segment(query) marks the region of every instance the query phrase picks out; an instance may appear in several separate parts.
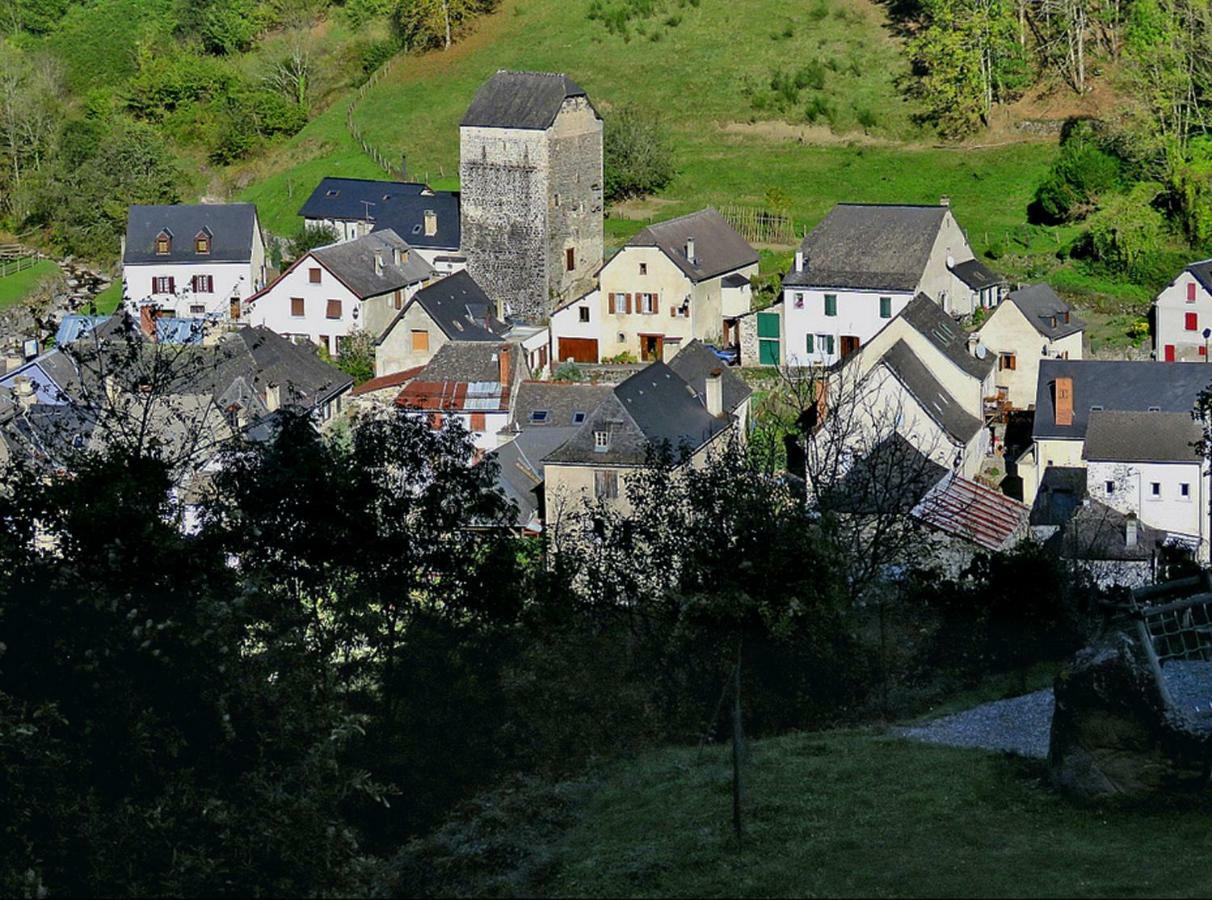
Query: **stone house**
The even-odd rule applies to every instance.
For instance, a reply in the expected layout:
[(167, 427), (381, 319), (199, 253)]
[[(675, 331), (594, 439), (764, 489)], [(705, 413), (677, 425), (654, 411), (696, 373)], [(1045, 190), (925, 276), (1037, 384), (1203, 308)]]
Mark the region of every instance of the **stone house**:
[(585, 91), (564, 74), (501, 71), (481, 85), (460, 124), (461, 240), (469, 271), (497, 304), (499, 317), (513, 316), (533, 323), (543, 322), (562, 301), (590, 289), (603, 258), (603, 174), (602, 121)]
[(1082, 360), (1085, 325), (1065, 302), (1047, 285), (1039, 284), (1021, 288), (1009, 294), (976, 333), (979, 341), (997, 360), (995, 387), (998, 397), (1017, 409), (1026, 409), (1034, 403), (1040, 360), (1050, 358)]
[(500, 343), (508, 328), (495, 317), (495, 305), (466, 271), (461, 271), (431, 283), (418, 291), (403, 305), (381, 329), (376, 340), (376, 376), (382, 376), (427, 364), (446, 343), (451, 341)]
[(749, 282), (758, 270), (758, 254), (715, 209), (709, 208), (644, 228), (602, 267), (599, 277), (602, 322), (598, 350), (600, 360), (627, 352), (644, 362), (671, 358), (680, 346), (695, 339), (715, 344), (734, 343), (735, 319), (749, 311)]
[(154, 315), (240, 321), (246, 300), (265, 286), (267, 277), (265, 244), (255, 205), (246, 203), (224, 204), (133, 205), (129, 208), (127, 228), (122, 250), (124, 306), (136, 317), (147, 308)]
[(917, 296), (923, 294), (950, 316), (970, 315), (974, 309), (969, 288), (958, 291), (954, 267), (974, 257), (965, 236), (947, 204), (930, 206), (863, 204), (838, 204), (805, 238), (783, 283), (784, 323), (784, 362), (791, 365), (829, 365), (860, 348)]
[(345, 341), (354, 331), (365, 331), (374, 336), (380, 335), (422, 287), (437, 277), (432, 267), (390, 228), (348, 241), (317, 248), (300, 257), (270, 285), (249, 298), (247, 318), (251, 324), (265, 326), (284, 336), (311, 341), (335, 356), (341, 353)]
[(781, 300), (764, 309), (752, 311), (736, 318), (736, 332), (740, 366), (779, 366), (783, 364), (782, 348), (786, 345), (783, 329), (784, 304)]
[(1189, 264), (1156, 298), (1153, 305), (1154, 325), (1154, 354), (1157, 359), (1170, 362), (1179, 361), (1207, 361), (1208, 341), (1203, 332), (1212, 327), (1212, 259)]

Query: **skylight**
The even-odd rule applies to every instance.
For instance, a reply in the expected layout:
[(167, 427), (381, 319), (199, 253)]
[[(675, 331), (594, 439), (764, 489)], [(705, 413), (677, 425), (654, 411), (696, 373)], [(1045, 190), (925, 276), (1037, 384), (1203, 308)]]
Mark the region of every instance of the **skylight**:
[(538, 423), (545, 422), (548, 416), (548, 411), (544, 410), (533, 410), (530, 415), (530, 421), (533, 423)]
[(578, 411), (573, 413), (572, 418), (572, 424), (580, 424), (584, 422), (586, 418), (586, 413)]

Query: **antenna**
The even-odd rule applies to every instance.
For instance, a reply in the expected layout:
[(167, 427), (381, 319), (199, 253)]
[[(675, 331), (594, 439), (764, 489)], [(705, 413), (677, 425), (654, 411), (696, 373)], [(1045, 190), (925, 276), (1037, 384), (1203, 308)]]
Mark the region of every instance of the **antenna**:
[(360, 201), (364, 207), (364, 218), (368, 221), (374, 221), (373, 217), (370, 212), (370, 207), (376, 205), (374, 201), (362, 200), (364, 201)]

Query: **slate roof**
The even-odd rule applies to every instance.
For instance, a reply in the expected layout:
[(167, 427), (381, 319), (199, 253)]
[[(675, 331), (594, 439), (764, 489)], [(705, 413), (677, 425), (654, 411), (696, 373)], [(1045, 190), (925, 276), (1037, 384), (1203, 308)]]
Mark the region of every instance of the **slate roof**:
[(394, 328), (413, 304), (419, 304), (449, 340), (462, 342), (483, 341), (500, 341), (508, 329), (507, 325), (496, 318), (496, 305), (465, 269), (440, 279), (417, 292), (394, 319), (387, 326), (378, 340), (380, 344)]
[[(612, 393), (613, 387), (607, 384), (591, 384), (548, 381), (525, 381), (519, 387), (513, 406), (513, 420), (517, 428), (552, 430), (579, 425)], [(535, 412), (540, 414), (536, 419)]]
[(999, 492), (965, 477), (952, 475), (939, 482), (913, 510), (913, 515), (926, 524), (945, 533), (970, 541), (986, 549), (996, 551), (1007, 548), (1025, 533), (1030, 512), (1027, 506)]
[(1211, 294), (1212, 292), (1212, 259), (1209, 259), (1187, 265), (1185, 270), (1191, 273), (1202, 287)]
[[(249, 203), (228, 204), (132, 205), (129, 209), (123, 264), (230, 262), (247, 262), (251, 261), (257, 219), (256, 206)], [(162, 230), (170, 231), (172, 239), (170, 252), (164, 256), (155, 253), (155, 240)], [(195, 253), (194, 238), (204, 229), (208, 229), (211, 236), (211, 248), (208, 254)]]
[(722, 288), (742, 288), (750, 286), (750, 277), (738, 273), (734, 273), (724, 277), (721, 281)]
[(1193, 445), (1203, 437), (1202, 429), (1189, 412), (1155, 412), (1107, 411), (1090, 412), (1082, 456), (1090, 461), (1139, 462), (1195, 462), (1202, 458)]
[(504, 344), (498, 340), (494, 343), (451, 341), (441, 347), (430, 361), (401, 391), (395, 401), (398, 406), (431, 411), (494, 412), (509, 409), (511, 385), (517, 384), (525, 373), (521, 348), (510, 344), (512, 353), (510, 381), (501, 384), (499, 353)]
[[(1190, 413), (1200, 391), (1212, 383), (1212, 367), (1205, 363), (1105, 360), (1041, 359), (1039, 366), (1033, 439), (1050, 438), (1081, 440), (1085, 438), (1092, 407), (1101, 407), (1106, 410), (1145, 412), (1155, 406), (1159, 412)], [(1073, 384), (1073, 417), (1071, 426), (1056, 425), (1052, 386), (1058, 377), (1070, 377)]]
[[(434, 269), (393, 230), (387, 229), (352, 240), (333, 244), (311, 250), (310, 255), (333, 274), (360, 299), (382, 295), (426, 280), (434, 276)], [(382, 273), (375, 272), (375, 252), (381, 254)], [(401, 255), (400, 265), (393, 263), (393, 251)]]
[(1008, 294), (1003, 301), (1012, 303), (1018, 308), (1037, 331), (1049, 340), (1056, 340), (1084, 330), (1086, 324), (1073, 313), (1071, 307), (1054, 292), (1051, 287), (1045, 284), (1036, 284), (1024, 287)]
[(801, 246), (804, 256), (804, 272), (788, 272), (783, 281), (785, 285), (903, 291), (916, 290), (949, 207), (939, 206), (857, 204), (838, 204), (805, 238)]
[[(758, 263), (758, 254), (714, 208), (707, 208), (690, 214), (647, 226), (625, 244), (630, 247), (657, 247), (676, 264), (691, 281), (696, 283)], [(688, 238), (694, 238), (694, 259), (688, 259), (686, 255)]]
[[(709, 414), (691, 387), (663, 362), (654, 362), (616, 386), (571, 438), (546, 458), (545, 462), (579, 465), (637, 465), (645, 463), (650, 448), (668, 445), (676, 453), (683, 451), (694, 452), (734, 423), (734, 417), (715, 418)], [(595, 431), (607, 431), (611, 435), (609, 448), (604, 451), (594, 450)]]
[(558, 114), (565, 99), (588, 95), (581, 87), (564, 74), (497, 70), (477, 91), (460, 124), (461, 127), (486, 127), (542, 130), (550, 127)]
[(498, 462), (497, 487), (519, 507), (515, 522), (518, 527), (533, 530), (541, 529), (542, 508), (540, 496), (543, 480), (542, 459), (571, 437), (576, 429), (568, 427), (526, 429), (511, 440), (486, 454)]
[(887, 367), (939, 427), (958, 443), (965, 444), (982, 428), (982, 422), (967, 412), (957, 400), (939, 383), (903, 340), (898, 340), (881, 358), (881, 362)]
[[(352, 221), (366, 221), (369, 214), (373, 232), (390, 229), (413, 246), (428, 249), (457, 250), (461, 243), (459, 192), (436, 191), (421, 183), (347, 178), (325, 177), (297, 213), (304, 218)], [(431, 209), (436, 215), (436, 234), (424, 235), (424, 212)]]
[(840, 479), (823, 492), (822, 505), (834, 511), (860, 515), (875, 515), (895, 512), (908, 514), (937, 482), (948, 474), (948, 470), (922, 453), (901, 434), (896, 431), (885, 438), (864, 457), (855, 461)]
[(974, 258), (954, 264), (952, 268), (953, 273), (964, 283), (974, 290), (979, 291), (994, 286), (1006, 283), (1006, 278), (990, 269), (978, 260)]
[[(433, 381), (497, 381), (500, 377), (498, 352), (505, 343), (498, 339), (493, 342), (481, 341), (451, 341), (441, 346), (417, 377)], [(513, 365), (516, 372), (523, 355), (517, 345), (512, 345)]]
[(936, 303), (923, 293), (919, 293), (899, 314), (946, 357), (968, 375), (983, 381), (997, 364), (993, 354), (988, 354), (982, 359), (969, 352), (966, 332)]
[(1090, 499), (1078, 507), (1073, 516), (1044, 544), (1063, 558), (1070, 559), (1115, 561), (1149, 561), (1159, 546), (1170, 542), (1170, 534), (1137, 521), (1137, 542), (1132, 548), (1126, 545), (1126, 515), (1096, 500)]
[(733, 413), (753, 392), (751, 387), (731, 368), (725, 365), (713, 351), (696, 338), (681, 348), (667, 365), (691, 387), (702, 402), (706, 406), (706, 381), (709, 374), (716, 371), (721, 373), (724, 412)]
[(1087, 479), (1088, 471), (1085, 467), (1049, 466), (1043, 470), (1038, 491), (1031, 511), (1030, 522), (1032, 526), (1062, 525), (1072, 516), (1087, 494)]

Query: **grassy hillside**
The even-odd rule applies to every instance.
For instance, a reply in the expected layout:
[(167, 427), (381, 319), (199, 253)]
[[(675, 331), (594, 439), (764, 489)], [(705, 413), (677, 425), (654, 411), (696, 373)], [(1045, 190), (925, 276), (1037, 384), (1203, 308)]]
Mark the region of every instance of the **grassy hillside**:
[(1041, 766), (991, 754), (921, 745), (864, 732), (834, 732), (755, 742), (751, 747), (745, 843), (738, 851), (730, 827), (731, 790), (727, 748), (666, 750), (616, 768), (575, 813), (571, 828), (534, 853), (549, 860), (535, 888), (556, 896), (1197, 896), (1207, 892), (1208, 808), (1129, 808), (1074, 805), (1043, 787)]
[(27, 296), (40, 281), (58, 272), (58, 268), (55, 263), (49, 260), (39, 260), (31, 267), (20, 272), (0, 277), (0, 310), (17, 303)]
[[(603, 110), (630, 102), (662, 116), (671, 130), (680, 173), (661, 197), (614, 212), (607, 231), (617, 238), (639, 228), (639, 221), (616, 221), (620, 215), (639, 219), (676, 214), (709, 203), (761, 204), (771, 188), (786, 193), (798, 222), (811, 227), (836, 200), (932, 202), (947, 193), (979, 250), (1024, 222), (1027, 201), (1055, 153), (1050, 143), (1026, 143), (981, 150), (938, 146), (912, 122), (913, 110), (896, 88), (906, 64), (879, 8), (862, 0), (823, 0), (794, 7), (770, 0), (739, 5), (722, 0), (657, 4), (660, 13), (628, 22), (626, 36), (589, 17), (592, 0), (506, 0), (499, 12), (481, 21), (476, 32), (450, 50), (403, 58), (359, 106), (356, 115), (369, 140), (395, 156), (407, 154), (412, 175), (452, 186), (458, 163), (458, 123), (478, 85), (497, 68), (565, 71), (580, 81)], [(308, 125), (282, 152), (261, 165), (242, 197), (258, 203), (267, 226), (282, 233), (294, 230), (299, 203), (322, 174), (377, 175), (344, 132), (342, 103)], [(832, 126), (824, 117), (809, 125), (807, 108), (817, 97), (832, 108)], [(770, 89), (775, 75), (810, 85), (780, 93)]]

